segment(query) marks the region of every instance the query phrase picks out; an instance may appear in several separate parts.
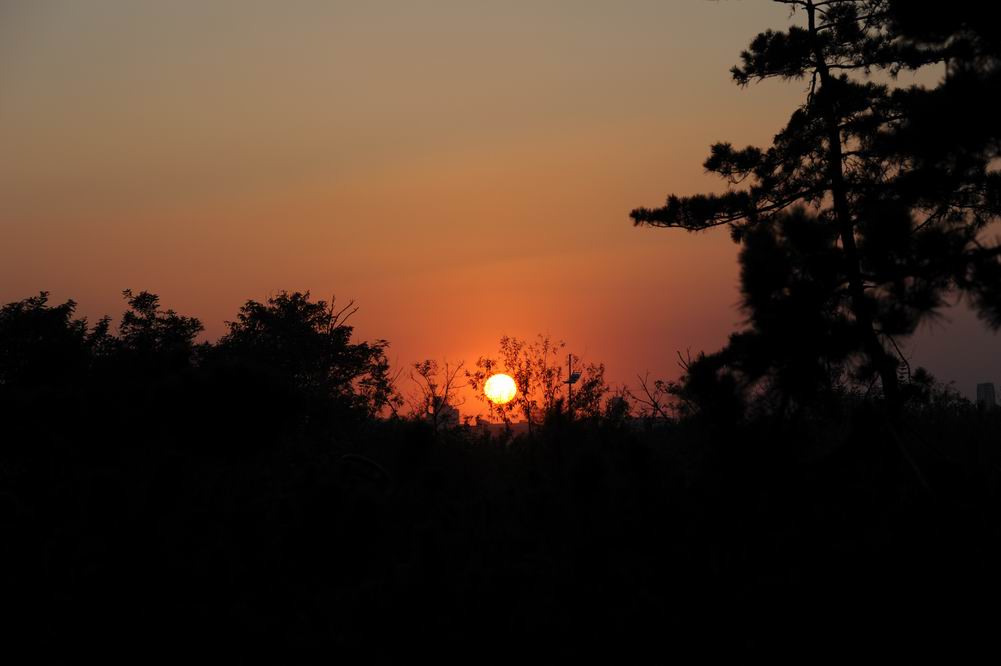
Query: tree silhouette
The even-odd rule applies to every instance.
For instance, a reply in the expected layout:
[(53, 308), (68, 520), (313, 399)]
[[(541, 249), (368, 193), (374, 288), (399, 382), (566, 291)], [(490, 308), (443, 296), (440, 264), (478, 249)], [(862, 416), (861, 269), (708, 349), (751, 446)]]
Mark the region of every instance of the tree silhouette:
[[(582, 372), (570, 421), (563, 391), (565, 353), (559, 343), (507, 339), (497, 360), (485, 359), (473, 371), (503, 370), (528, 378), (526, 402), (510, 404), (512, 416), (528, 404), (536, 429), (513, 441), (484, 429), (450, 428), (446, 436), (432, 437), (426, 423), (373, 417), (378, 404), (362, 386), (388, 386), (381, 343), (359, 344), (345, 322), (351, 312), (295, 292), (245, 304), (223, 342), (196, 344), (197, 322), (162, 307), (154, 293), (133, 294), (120, 328), (78, 319), (73, 301), (52, 304), (45, 293), (0, 307), (0, 575), (5, 624), (15, 649), (61, 664), (86, 654), (127, 655), (210, 652), (246, 660), (314, 662), (333, 654), (401, 662), (419, 652), (463, 659), (496, 642), (504, 659), (527, 654), (647, 661), (650, 654), (704, 654), (708, 644), (807, 654), (817, 645), (923, 651), (929, 635), (954, 654), (957, 645), (989, 650), (996, 634), (980, 600), (997, 596), (1001, 410), (981, 410), (916, 370), (907, 420), (896, 424), (935, 495), (930, 502), (879, 448), (883, 434), (862, 409), (850, 412), (804, 411), (806, 418), (742, 424), (740, 394), (758, 373), (805, 395), (824, 387), (823, 364), (797, 347), (796, 336), (840, 339), (828, 327), (854, 323), (814, 302), (829, 295), (816, 264), (840, 258), (835, 230), (807, 210), (793, 209), (774, 223), (747, 230), (742, 255), (744, 299), (752, 303), (750, 325), (720, 354), (681, 359), (687, 381), (647, 385), (639, 415), (657, 416), (659, 427), (635, 428), (623, 391), (607, 399), (601, 364), (573, 363)], [(413, 375), (427, 378), (431, 404), (449, 392), (459, 366), (421, 362)], [(865, 631), (844, 633), (843, 618), (852, 616)], [(679, 400), (673, 412), (664, 406), (664, 393)], [(836, 362), (838, 348), (822, 348)]]
[[(565, 346), (564, 341), (554, 341), (547, 335), (539, 335), (531, 342), (514, 337), (502, 336), (499, 346), (500, 358), (482, 357), (476, 360), (475, 369), (465, 371), (469, 385), (479, 399), (487, 402), (491, 415), (499, 417), (507, 424), (512, 415), (518, 413), (526, 422), (530, 430), (541, 421), (545, 414), (553, 408), (559, 396), (561, 365), (561, 351)], [(483, 386), (488, 378), (498, 372), (504, 372), (513, 378), (518, 388), (514, 400), (502, 405), (497, 405), (487, 401), (482, 391)]]
[[(71, 300), (59, 305), (49, 305), (47, 292), (42, 291), (39, 295), (4, 305), (0, 310), (0, 391), (24, 390), (37, 386), (57, 384), (69, 379), (85, 368), (88, 361), (90, 343), (100, 337), (88, 332), (86, 320), (73, 318), (77, 303)], [(101, 330), (106, 332), (106, 322)]]
[(441, 428), (458, 425), (459, 420), (457, 408), (465, 401), (456, 399), (455, 391), (463, 385), (458, 382), (459, 374), (463, 367), (463, 362), (453, 363), (443, 360), (440, 364), (432, 359), (414, 362), (410, 371), (410, 379), (417, 388), (417, 395), (410, 400), (412, 416), (416, 419), (428, 422), (435, 433)]
[(675, 407), (671, 403), (669, 388), (669, 383), (661, 379), (650, 380), (649, 371), (641, 375), (637, 375), (638, 390), (634, 391), (629, 389), (625, 391), (629, 399), (635, 407), (637, 416), (651, 422), (659, 421), (666, 422), (673, 420), (669, 412)]
[(161, 310), (158, 295), (145, 291), (136, 294), (127, 289), (122, 292), (129, 307), (123, 314), (119, 327), (117, 342), (132, 364), (137, 364), (137, 370), (150, 371), (155, 366), (160, 369), (177, 369), (185, 367), (194, 359), (196, 336), (205, 329), (198, 319), (177, 314), (173, 309)]
[(345, 323), (357, 310), (352, 301), (339, 309), (323, 300), (311, 301), (309, 292), (283, 292), (268, 298), (264, 304), (250, 299), (240, 308), (236, 321), (228, 322), (229, 331), (218, 342), (218, 351), (224, 357), (258, 366), (281, 377), (288, 386), (302, 394), (366, 416), (373, 416), (390, 404), (399, 405), (401, 400), (394, 389), (385, 352), (389, 343), (382, 339), (371, 342), (352, 342), (353, 327)]
[(573, 385), (573, 391), (569, 401), (570, 415), (574, 417), (580, 417), (594, 419), (601, 417), (605, 412), (606, 403), (605, 399), (610, 390), (605, 378), (605, 368), (603, 363), (591, 363), (581, 364), (581, 359), (572, 354), (573, 366), (581, 371), (580, 379)]
[(746, 329), (731, 335), (727, 349), (718, 358), (739, 375), (733, 378), (746, 390), (756, 390), (760, 405), (775, 413), (786, 414), (788, 410), (832, 398), (845, 383), (844, 365), (854, 351), (862, 347), (858, 329), (853, 323), (846, 308), (840, 307), (840, 289), (843, 278), (836, 229), (802, 208), (795, 208), (776, 217), (772, 224), (752, 227), (745, 232), (740, 258), (741, 306), (748, 316)]
[[(757, 334), (733, 339), (726, 359), (760, 357), (758, 370), (781, 368), (778, 385), (799, 393), (816, 388), (820, 371), (830, 361), (852, 361), (860, 377), (877, 374), (889, 405), (899, 404), (897, 338), (909, 336), (924, 317), (933, 316), (953, 289), (967, 293), (986, 321), (996, 329), (1001, 323), (1001, 248), (984, 242), (983, 229), (1001, 214), (1001, 182), (991, 163), (1000, 154), (995, 123), (987, 122), (981, 105), (953, 105), (997, 89), (996, 41), (975, 35), (968, 2), (941, 11), (953, 19), (934, 31), (905, 3), (882, 0), (775, 0), (789, 6), (805, 24), (759, 34), (730, 73), (740, 86), (772, 78), (808, 80), (806, 98), (767, 149), (715, 143), (704, 167), (727, 181), (729, 189), (721, 194), (669, 196), (663, 208), (639, 208), (630, 213), (635, 224), (697, 231), (728, 225), (735, 241), (744, 243), (744, 303)], [(948, 64), (949, 75), (937, 88), (893, 88), (868, 77), (873, 70), (895, 75), (934, 64)], [(794, 321), (807, 326), (790, 351), (788, 325)], [(768, 266), (768, 258), (781, 248), (785, 263)], [(798, 204), (809, 212), (788, 214)], [(966, 113), (971, 113), (973, 130), (966, 127)]]
[[(601, 414), (609, 387), (605, 381), (603, 364), (588, 364), (582, 367), (579, 381), (576, 385), (569, 411), (561, 393), (566, 387), (563, 371), (565, 341), (554, 340), (548, 335), (539, 334), (533, 342), (509, 336), (501, 337), (499, 347), (499, 358), (481, 357), (476, 361), (474, 369), (465, 372), (468, 383), (479, 400), (487, 402), (489, 413), (507, 423), (515, 413), (524, 419), (530, 431), (550, 414), (565, 410), (569, 413), (592, 417)], [(514, 379), (518, 389), (515, 398), (502, 406), (490, 403), (482, 393), (482, 388), (487, 379), (497, 372), (507, 373)], [(571, 354), (575, 366), (579, 365), (580, 358)]]

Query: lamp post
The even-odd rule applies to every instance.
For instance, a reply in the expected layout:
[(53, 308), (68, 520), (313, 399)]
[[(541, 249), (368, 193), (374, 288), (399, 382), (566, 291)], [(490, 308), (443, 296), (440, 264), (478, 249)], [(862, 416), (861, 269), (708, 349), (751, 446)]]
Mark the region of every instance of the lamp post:
[(572, 367), (573, 355), (568, 353), (568, 378), (565, 382), (567, 385), (567, 408), (572, 420), (573, 415), (572, 398), (572, 386), (579, 380), (581, 373), (578, 371), (574, 372)]

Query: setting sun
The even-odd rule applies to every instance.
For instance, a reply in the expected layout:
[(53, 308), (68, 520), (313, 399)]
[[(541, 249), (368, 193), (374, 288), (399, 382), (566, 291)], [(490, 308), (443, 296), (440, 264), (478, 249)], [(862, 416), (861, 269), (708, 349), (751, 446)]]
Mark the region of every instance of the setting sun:
[(494, 403), (499, 405), (508, 403), (513, 399), (517, 391), (517, 387), (513, 378), (506, 374), (495, 374), (488, 378), (484, 385), (484, 392), (488, 399)]

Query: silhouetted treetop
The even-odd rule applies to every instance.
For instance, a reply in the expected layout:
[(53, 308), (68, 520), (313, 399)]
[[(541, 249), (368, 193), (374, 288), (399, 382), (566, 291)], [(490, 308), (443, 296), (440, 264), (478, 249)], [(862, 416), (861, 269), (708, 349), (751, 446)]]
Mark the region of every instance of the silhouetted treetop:
[[(983, 238), (984, 227), (1001, 217), (1001, 175), (994, 166), (1001, 153), (1001, 136), (992, 105), (983, 103), (1001, 90), (996, 28), (980, 28), (985, 15), (977, 2), (936, 7), (941, 24), (922, 16), (915, 4), (885, 0), (775, 0), (789, 6), (799, 22), (784, 31), (769, 30), (757, 35), (730, 74), (740, 86), (772, 78), (808, 80), (805, 99), (767, 148), (736, 148), (726, 141), (713, 145), (703, 167), (726, 181), (726, 192), (683, 196), (671, 194), (661, 208), (638, 208), (630, 214), (635, 225), (701, 230), (727, 225), (735, 241), (747, 244), (742, 255), (745, 310), (755, 332), (753, 350), (738, 338), (744, 354), (766, 353), (758, 346), (773, 334), (775, 343), (787, 338), (769, 323), (782, 299), (790, 300), (785, 312), (804, 307), (823, 308), (814, 321), (842, 322), (823, 335), (838, 335), (856, 347), (843, 360), (859, 357), (859, 374), (878, 373), (886, 398), (896, 402), (899, 346), (895, 338), (909, 336), (924, 317), (933, 316), (953, 290), (967, 294), (989, 326), (1001, 326), (1001, 247)], [(878, 70), (893, 76), (929, 65), (943, 66), (946, 76), (936, 87), (893, 86), (867, 78)], [(829, 239), (819, 254), (810, 250), (813, 237)], [(759, 270), (780, 247), (782, 260)], [(821, 349), (818, 338), (815, 357), (835, 360)], [(829, 227), (827, 232), (805, 234), (817, 224)], [(777, 270), (797, 272), (778, 280)], [(806, 206), (807, 212), (788, 213), (795, 206)]]
[(58, 305), (48, 305), (49, 294), (43, 290), (39, 295), (4, 305), (0, 310), (0, 388), (23, 388), (57, 381), (84, 368), (88, 358), (88, 346), (93, 334), (89, 335), (86, 320), (73, 318), (77, 305), (72, 299)]
[(180, 315), (171, 309), (161, 310), (158, 295), (145, 291), (135, 293), (127, 289), (122, 292), (129, 307), (123, 314), (119, 327), (118, 342), (124, 350), (142, 361), (164, 363), (176, 368), (184, 366), (191, 361), (197, 335), (205, 329), (197, 318)]
[(389, 365), (384, 352), (389, 344), (384, 340), (369, 342), (352, 342), (353, 327), (345, 323), (357, 310), (352, 301), (339, 309), (323, 300), (311, 301), (309, 292), (281, 292), (262, 303), (250, 299), (241, 307), (236, 320), (228, 323), (228, 332), (219, 340), (218, 347), (223, 355), (266, 367), (288, 380), (296, 389), (375, 413), (391, 401), (398, 401), (389, 376)]

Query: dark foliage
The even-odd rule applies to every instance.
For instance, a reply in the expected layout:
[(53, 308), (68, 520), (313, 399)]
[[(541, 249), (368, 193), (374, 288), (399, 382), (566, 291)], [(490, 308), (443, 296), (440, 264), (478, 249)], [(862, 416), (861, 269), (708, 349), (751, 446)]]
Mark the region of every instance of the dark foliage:
[[(477, 428), (432, 428), (427, 422), (372, 418), (377, 407), (363, 379), (382, 376), (382, 346), (352, 342), (340, 315), (302, 294), (283, 294), (263, 304), (249, 302), (219, 344), (196, 344), (197, 321), (160, 308), (155, 295), (127, 295), (130, 309), (116, 335), (104, 319), (93, 327), (74, 317), (73, 302), (51, 306), (43, 294), (0, 309), (0, 509), (3, 622), (9, 655), (23, 647), (35, 662), (168, 661), (199, 659), (277, 663), (404, 660), (426, 655), (445, 661), (597, 658), (620, 661), (658, 661), (685, 656), (856, 654), (863, 647), (899, 657), (945, 650), (951, 656), (993, 644), (998, 581), (1001, 412), (980, 410), (916, 376), (903, 430), (888, 429), (866, 401), (848, 396), (809, 418), (779, 422), (747, 418), (713, 360), (692, 361), (684, 395), (695, 405), (686, 420), (631, 421), (622, 395), (576, 417), (550, 409), (529, 436), (496, 438)], [(791, 217), (782, 237), (760, 237), (774, 260), (795, 266), (800, 256), (782, 248), (791, 236), (822, 254), (830, 241), (815, 219)], [(749, 298), (764, 298), (794, 270), (748, 276)], [(814, 383), (813, 366), (778, 373), (790, 382)]]
[(311, 302), (308, 294), (283, 292), (264, 303), (249, 301), (241, 308), (236, 321), (229, 323), (229, 330), (216, 347), (216, 359), (245, 366), (281, 379), (286, 389), (318, 403), (360, 418), (372, 417), (396, 400), (388, 373), (389, 367), (385, 354), (387, 341), (351, 342), (353, 328), (345, 323), (356, 310), (352, 302), (339, 309), (323, 301)]
[[(897, 379), (901, 343), (924, 318), (934, 317), (951, 293), (965, 294), (986, 322), (995, 329), (1001, 321), (1001, 247), (986, 236), (987, 226), (1001, 217), (1001, 133), (990, 100), (1001, 90), (1001, 66), (997, 22), (986, 19), (985, 3), (961, 2), (930, 11), (920, 3), (886, 0), (778, 0), (790, 7), (798, 23), (785, 30), (759, 33), (731, 72), (739, 86), (773, 78), (808, 80), (807, 97), (767, 149), (717, 143), (703, 166), (735, 188), (720, 194), (668, 197), (665, 207), (632, 211), (635, 224), (698, 231), (726, 224), (742, 247), (744, 305), (752, 330), (735, 335), (723, 356), (755, 380), (768, 375), (772, 390), (784, 392), (783, 406), (790, 400), (808, 402), (831, 388), (831, 378), (847, 377), (867, 383), (875, 375), (892, 410), (903, 400)], [(936, 87), (890, 86), (868, 77), (872, 72), (893, 75), (931, 65), (941, 66), (946, 75)]]

